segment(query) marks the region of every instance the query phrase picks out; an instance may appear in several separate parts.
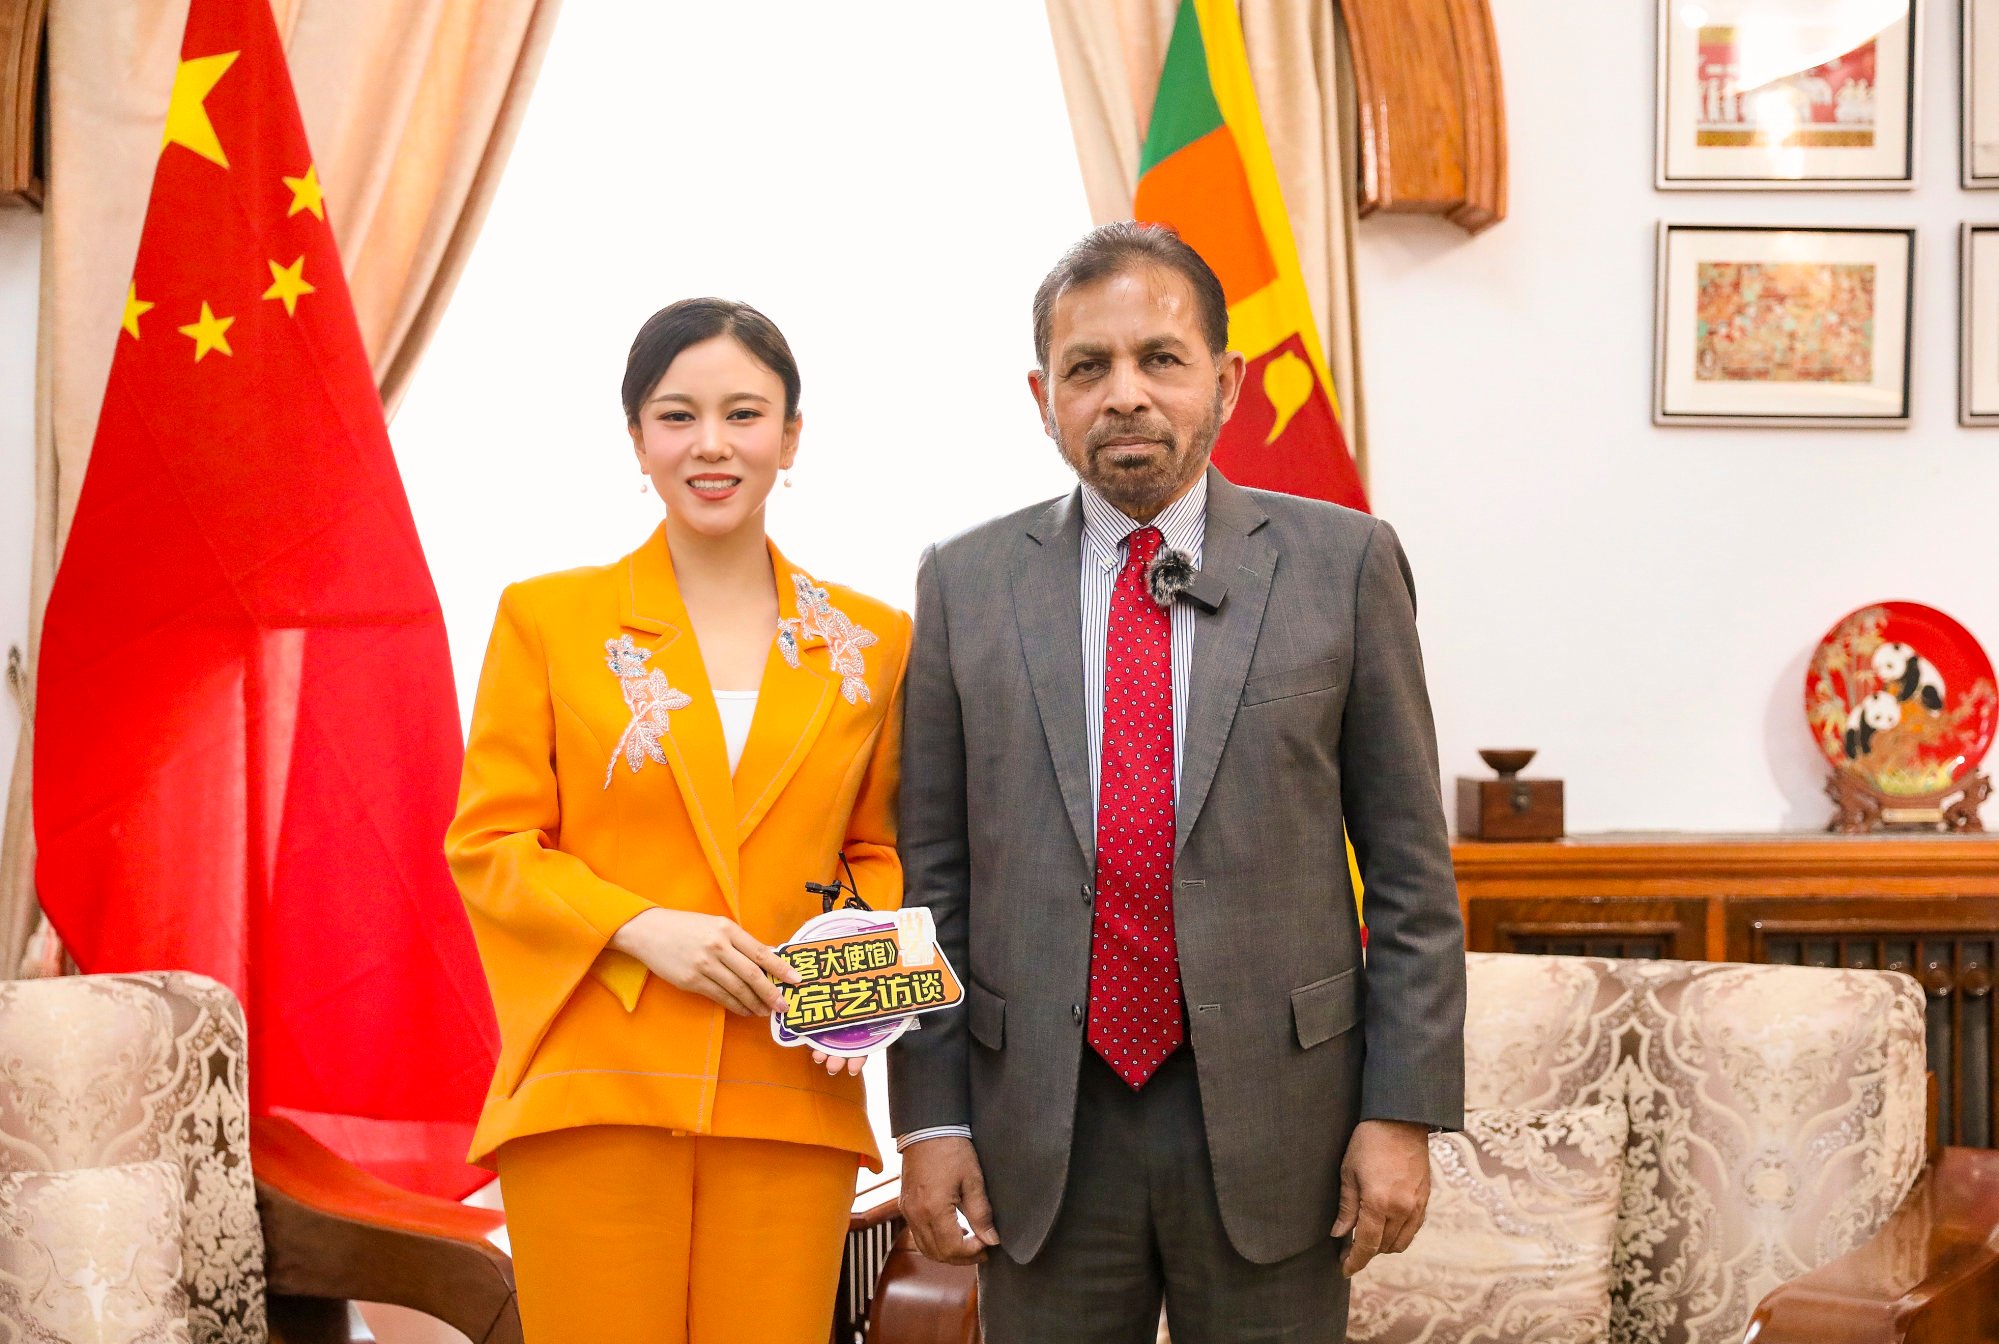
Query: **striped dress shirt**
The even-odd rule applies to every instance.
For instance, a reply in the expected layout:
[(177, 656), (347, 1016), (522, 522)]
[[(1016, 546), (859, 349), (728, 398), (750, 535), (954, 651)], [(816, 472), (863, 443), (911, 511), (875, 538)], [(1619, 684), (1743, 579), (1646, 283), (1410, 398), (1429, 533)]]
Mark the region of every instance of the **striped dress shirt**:
[[(1080, 571), (1082, 667), (1093, 826), (1098, 799), (1109, 620), (1113, 593), (1129, 535), (1147, 524), (1131, 519), (1087, 483), (1080, 488), (1084, 521)], [(1184, 748), (1185, 728), (1196, 614), (1187, 602), (1174, 602), (1169, 609), (1170, 622), (1175, 794), (1177, 802)], [(1187, 552), (1197, 570), (1202, 562), (1208, 480), (1205, 471), (1188, 492), (1167, 506), (1148, 524), (1159, 529), (1165, 546)], [(970, 1136), (967, 1126), (938, 1126), (896, 1137), (898, 1152), (923, 1139)]]

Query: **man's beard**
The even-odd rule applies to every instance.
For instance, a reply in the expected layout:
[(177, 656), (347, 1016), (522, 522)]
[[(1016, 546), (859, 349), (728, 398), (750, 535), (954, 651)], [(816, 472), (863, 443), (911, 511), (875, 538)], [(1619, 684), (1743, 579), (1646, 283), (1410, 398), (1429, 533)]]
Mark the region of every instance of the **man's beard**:
[[(1057, 435), (1058, 449), (1077, 475), (1127, 516), (1149, 519), (1205, 469), (1224, 420), (1219, 390), (1211, 403), (1208, 416), (1190, 439), (1183, 443), (1163, 420), (1145, 416), (1108, 418), (1091, 427), (1080, 454), (1065, 440)], [(1162, 452), (1121, 456), (1127, 448), (1108, 441), (1125, 438), (1141, 438), (1157, 442)]]

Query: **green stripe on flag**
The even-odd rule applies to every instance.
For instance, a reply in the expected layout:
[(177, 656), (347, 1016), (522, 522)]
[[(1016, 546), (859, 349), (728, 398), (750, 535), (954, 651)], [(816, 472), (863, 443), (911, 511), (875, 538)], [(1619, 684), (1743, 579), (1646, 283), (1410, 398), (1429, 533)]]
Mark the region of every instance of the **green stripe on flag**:
[(1180, 149), (1225, 125), (1210, 83), (1206, 54), (1198, 19), (1192, 0), (1181, 0), (1162, 71), (1140, 167), (1140, 176)]

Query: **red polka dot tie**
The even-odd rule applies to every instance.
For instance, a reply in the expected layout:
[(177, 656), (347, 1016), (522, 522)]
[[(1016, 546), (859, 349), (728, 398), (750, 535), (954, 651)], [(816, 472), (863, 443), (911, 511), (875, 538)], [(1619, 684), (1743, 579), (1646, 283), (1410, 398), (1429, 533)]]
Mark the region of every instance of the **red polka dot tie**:
[(1183, 1041), (1182, 997), (1172, 910), (1172, 879), (1175, 820), (1170, 618), (1149, 595), (1145, 569), (1163, 544), (1159, 529), (1147, 526), (1130, 534), (1112, 598), (1107, 639), (1097, 827), (1097, 870), (1090, 968), (1089, 1044), (1131, 1088), (1140, 1088)]

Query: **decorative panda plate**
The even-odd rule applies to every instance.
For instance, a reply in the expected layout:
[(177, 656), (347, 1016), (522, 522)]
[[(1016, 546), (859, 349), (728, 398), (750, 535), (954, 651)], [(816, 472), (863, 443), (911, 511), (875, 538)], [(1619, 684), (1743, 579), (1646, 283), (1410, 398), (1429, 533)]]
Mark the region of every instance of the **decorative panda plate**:
[(1856, 775), (1886, 796), (1917, 798), (1943, 793), (1973, 771), (1991, 748), (1999, 721), (1999, 695), (1990, 658), (1968, 631), (1948, 615), (1917, 602), (1891, 601), (1865, 606), (1840, 620), (1819, 643), (1806, 672), (1805, 703), (1809, 724), (1822, 753), (1835, 768)]

